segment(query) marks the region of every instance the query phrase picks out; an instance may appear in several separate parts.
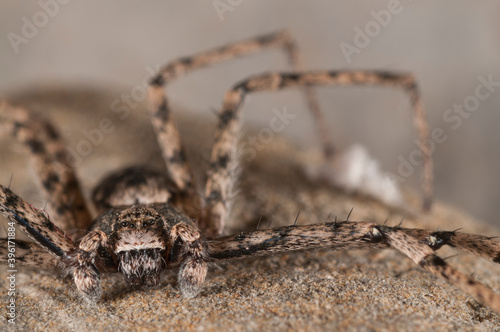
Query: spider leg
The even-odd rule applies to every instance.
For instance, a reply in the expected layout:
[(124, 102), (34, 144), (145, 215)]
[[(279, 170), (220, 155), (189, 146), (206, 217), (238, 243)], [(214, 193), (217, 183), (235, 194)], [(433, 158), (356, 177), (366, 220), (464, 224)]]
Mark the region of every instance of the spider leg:
[(409, 95), (415, 115), (415, 123), (419, 137), (419, 145), (424, 161), (423, 179), (424, 208), (428, 209), (431, 204), (432, 190), (432, 161), (430, 151), (430, 146), (426, 143), (428, 138), (428, 128), (416, 81), (412, 75), (377, 71), (315, 71), (313, 72), (291, 73), (267, 73), (249, 78), (237, 84), (226, 93), (223, 106), (220, 112), (220, 120), (216, 130), (205, 194), (207, 203), (206, 210), (207, 227), (210, 234), (215, 235), (221, 234), (228, 214), (228, 195), (231, 183), (231, 169), (235, 167), (236, 138), (239, 128), (240, 110), (246, 94), (261, 91), (274, 91), (292, 87), (323, 85), (374, 85), (391, 86), (403, 88)]
[[(431, 232), (395, 227), (380, 226), (367, 222), (350, 222), (346, 221), (302, 226), (287, 226), (279, 228), (240, 234), (207, 241), (210, 260), (223, 260), (266, 255), (301, 250), (327, 249), (332, 250), (345, 250), (375, 248), (392, 248), (401, 252), (410, 258), (418, 265), (433, 274), (443, 279), (500, 313), (500, 296), (487, 287), (453, 268), (437, 255), (425, 240)], [(497, 249), (500, 244), (496, 242)]]
[(401, 231), (417, 239), (421, 242), (427, 244), (431, 249), (436, 250), (440, 249), (442, 246), (447, 245), (461, 251), (467, 252), (474, 255), (480, 256), (494, 263), (500, 263), (500, 242), (491, 237), (480, 235), (461, 233), (457, 231), (439, 231), (435, 232), (426, 230), (414, 229), (408, 229), (400, 228)]
[(77, 289), (88, 299), (95, 302), (100, 299), (101, 291), (100, 273), (96, 265), (96, 261), (98, 258), (98, 250), (101, 248), (108, 248), (108, 240), (106, 234), (101, 231), (93, 230), (81, 239), (78, 246), (78, 249), (73, 251), (63, 262), (72, 274)]
[[(300, 56), (296, 45), (290, 35), (284, 31), (238, 42), (188, 57), (181, 58), (169, 63), (161, 69), (158, 75), (151, 80), (148, 94), (153, 123), (169, 176), (186, 197), (186, 204), (190, 204), (193, 197), (199, 196), (187, 161), (184, 148), (181, 142), (178, 130), (172, 118), (165, 91), (165, 86), (174, 80), (192, 71), (228, 60), (258, 52), (264, 49), (274, 47), (282, 48), (285, 52), (291, 65), (297, 70), (302, 68)], [(315, 95), (309, 86), (304, 88), (307, 104), (317, 124), (326, 156), (331, 156), (333, 152), (333, 147), (327, 126)], [(187, 214), (203, 223), (203, 218), (200, 218), (202, 212), (199, 207), (194, 207)], [(207, 227), (202, 224), (202, 228)]]
[[(377, 225), (372, 223), (340, 221), (331, 223), (300, 226), (287, 226), (279, 228), (252, 232), (218, 238), (207, 242), (211, 259), (230, 259), (242, 257), (265, 255), (292, 250), (305, 250), (323, 248), (338, 250), (342, 249), (349, 250), (371, 247), (380, 249), (389, 247), (386, 243), (373, 241), (364, 234), (370, 234), (370, 230)], [(500, 263), (500, 242), (491, 237), (457, 232), (457, 231), (448, 232), (444, 231), (435, 232), (421, 229), (411, 229), (398, 227), (388, 229), (396, 229), (416, 239), (421, 243), (425, 244), (433, 250), (439, 250), (442, 246), (447, 245), (461, 251), (476, 255), (495, 263)]]
[(368, 222), (331, 222), (333, 223), (316, 224), (301, 226), (292, 225), (278, 228), (251, 232), (219, 238), (207, 242), (211, 259), (222, 260), (255, 256), (262, 256), (291, 251), (322, 249), (337, 250), (348, 250), (372, 248), (388, 248), (388, 244), (384, 242), (381, 236), (372, 232), (376, 225)]
[(436, 255), (434, 251), (428, 246), (402, 231), (397, 229), (392, 229), (383, 232), (385, 237), (390, 245), (410, 258), (418, 265), (426, 270), (450, 283), (473, 297), (480, 302), (488, 306), (496, 312), (500, 314), (500, 296), (492, 290), (472, 278), (465, 275), (446, 263), (443, 259)]
[[(29, 266), (32, 263), (50, 262), (49, 269), (57, 266), (72, 273), (77, 288), (89, 298), (96, 301), (100, 295), (100, 275), (96, 265), (96, 260), (98, 253), (98, 249), (102, 247), (107, 248), (107, 236), (101, 231), (92, 231), (82, 238), (78, 246), (55, 225), (45, 212), (37, 209), (23, 200), (9, 189), (0, 184), (0, 214), (23, 231), (48, 253), (52, 255), (52, 259), (48, 258), (47, 254), (41, 253), (41, 249), (21, 241), (15, 242), (21, 250), (21, 255), (16, 257), (23, 257), (23, 254), (27, 255), (24, 260), (18, 259), (22, 263), (26, 262)], [(3, 252), (3, 243), (0, 249)]]
[(8, 259), (11, 252), (9, 249), (14, 248), (15, 252), (15, 262), (25, 266), (48, 269), (56, 269), (59, 265), (59, 260), (45, 250), (41, 248), (36, 244), (19, 240), (12, 240), (5, 238), (0, 239), (0, 264), (8, 265), (9, 261)]
[(178, 275), (178, 280), (181, 292), (185, 298), (191, 298), (197, 295), (200, 291), (206, 276), (208, 255), (206, 244), (201, 239), (200, 232), (198, 228), (194, 225), (183, 222), (180, 222), (173, 226), (170, 235), (170, 243), (174, 245), (171, 251), (171, 256), (170, 263), (181, 262), (181, 266)]
[(73, 168), (69, 164), (66, 157), (65, 144), (57, 131), (48, 121), (29, 112), (22, 108), (12, 106), (5, 102), (0, 100), (0, 114), (3, 122), (0, 128), (0, 134), (7, 133), (15, 137), (29, 148), (31, 158), (34, 164), (35, 170), (40, 180), (48, 202), (47, 207), (48, 212), (57, 222), (59, 227), (67, 231), (73, 229), (87, 229), (92, 220)]
[(35, 208), (31, 205), (23, 200), (9, 189), (0, 184), (0, 214), (22, 230), (40, 246), (44, 248), (51, 254), (60, 259), (65, 259), (69, 253), (77, 247), (72, 240), (66, 236), (64, 232), (57, 227), (48, 216), (46, 212)]

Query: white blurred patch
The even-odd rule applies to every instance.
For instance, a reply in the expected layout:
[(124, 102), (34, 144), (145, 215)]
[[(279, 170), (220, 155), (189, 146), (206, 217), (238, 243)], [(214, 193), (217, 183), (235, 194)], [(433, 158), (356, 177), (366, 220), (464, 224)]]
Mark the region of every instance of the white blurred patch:
[(400, 190), (395, 181), (381, 171), (380, 166), (377, 160), (371, 158), (365, 148), (360, 145), (354, 145), (347, 150), (339, 153), (330, 162), (319, 165), (309, 165), (306, 170), (309, 176), (316, 180), (323, 179), (336, 186), (343, 188), (349, 192), (357, 192), (375, 197), (385, 203), (396, 206), (402, 205), (403, 199)]

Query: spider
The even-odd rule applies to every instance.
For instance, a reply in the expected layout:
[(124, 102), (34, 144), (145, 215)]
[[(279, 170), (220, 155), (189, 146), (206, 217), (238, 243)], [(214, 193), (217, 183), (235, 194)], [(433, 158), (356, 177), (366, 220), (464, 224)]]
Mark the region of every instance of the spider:
[[(183, 297), (192, 298), (199, 293), (205, 280), (208, 263), (217, 261), (302, 250), (320, 249), (345, 250), (368, 248), (393, 248), (403, 253), (424, 269), (444, 279), (500, 313), (500, 296), (482, 284), (456, 270), (434, 252), (446, 245), (483, 257), (496, 263), (500, 263), (500, 243), (491, 237), (461, 233), (457, 231), (432, 231), (380, 225), (368, 222), (337, 221), (303, 226), (292, 225), (222, 237), (231, 207), (230, 200), (235, 173), (240, 110), (246, 94), (267, 90), (272, 91), (293, 87), (303, 87), (310, 111), (316, 121), (322, 144), (325, 162), (331, 160), (336, 153), (312, 88), (319, 85), (378, 85), (400, 87), (408, 93), (415, 115), (415, 124), (419, 135), (421, 152), (424, 157), (423, 209), (431, 209), (432, 183), (432, 164), (429, 147), (426, 143), (428, 129), (416, 82), (411, 74), (375, 71), (296, 71), (287, 73), (273, 72), (254, 76), (237, 83), (226, 94), (219, 115), (204, 194), (200, 194), (189, 165), (175, 123), (172, 118), (164, 89), (166, 84), (193, 70), (272, 47), (283, 47), (294, 69), (300, 69), (299, 53), (290, 36), (285, 31), (234, 43), (220, 48), (176, 60), (166, 65), (150, 82), (149, 97), (152, 122), (167, 170), (166, 174), (142, 167), (130, 167), (108, 176), (93, 191), (93, 202), (98, 212), (98, 218), (92, 219), (73, 168), (68, 165), (63, 140), (50, 122), (27, 111), (4, 102), (0, 103), (0, 113), (6, 118), (0, 127), (0, 133), (8, 133), (27, 145), (48, 200), (47, 211), (35, 208), (5, 186), (0, 185), (0, 213), (29, 236), (35, 243), (15, 240), (17, 262), (30, 266), (61, 269), (72, 276), (77, 289), (86, 300), (98, 301), (101, 295), (100, 273), (122, 272), (129, 287), (156, 286), (163, 270), (178, 268), (178, 282)], [(0, 262), (8, 265), (8, 239), (0, 239)], [(75, 229), (88, 230), (84, 236), (70, 238), (66, 232)]]

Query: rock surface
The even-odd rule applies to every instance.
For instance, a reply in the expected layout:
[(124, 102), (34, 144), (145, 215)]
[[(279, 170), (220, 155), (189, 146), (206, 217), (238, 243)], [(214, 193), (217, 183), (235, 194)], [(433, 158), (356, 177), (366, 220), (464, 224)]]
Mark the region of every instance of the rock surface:
[[(401, 254), (392, 250), (375, 251), (359, 250), (346, 252), (319, 251), (295, 253), (212, 264), (202, 293), (194, 299), (181, 298), (177, 285), (175, 271), (165, 274), (159, 287), (152, 289), (128, 290), (121, 275), (103, 275), (103, 297), (98, 304), (90, 304), (79, 297), (69, 277), (63, 277), (57, 272), (34, 271), (20, 268), (16, 275), (16, 325), (6, 323), (7, 275), (3, 267), (0, 280), (0, 296), (4, 312), (0, 330), (38, 331), (49, 330), (89, 331), (96, 330), (196, 330), (221, 331), (319, 330), (394, 331), (466, 330), (489, 331), (500, 330), (500, 317), (451, 285), (427, 273)], [(404, 217), (404, 226), (450, 230), (461, 228), (463, 232), (496, 235), (500, 232), (473, 219), (456, 208), (437, 203), (430, 214), (419, 213), (420, 199), (414, 194), (405, 190), (407, 205), (402, 209), (390, 208), (371, 198), (347, 194), (338, 189), (308, 180), (303, 172), (304, 165), (318, 158), (313, 152), (300, 151), (281, 139), (276, 139), (252, 160), (243, 162), (240, 174), (239, 191), (231, 224), (227, 228), (227, 234), (255, 229), (261, 216), (260, 229), (292, 224), (300, 209), (298, 224), (325, 222), (329, 215), (344, 219), (354, 206), (350, 220), (397, 224)], [(87, 194), (104, 174), (124, 166), (149, 163), (161, 167), (161, 162), (143, 106), (133, 110), (123, 121), (109, 108), (117, 94), (103, 94), (90, 90), (53, 90), (15, 96), (11, 98), (42, 112), (60, 126), (70, 146), (75, 147), (84, 137), (79, 130), (96, 128), (103, 117), (110, 118), (117, 128), (95, 146), (91, 155), (83, 159), (77, 170)], [(37, 206), (44, 204), (21, 145), (9, 139), (2, 138), (0, 149), (2, 156), (0, 182), (6, 184), (13, 172), (12, 190)], [(188, 115), (176, 114), (194, 167), (202, 175), (208, 156), (214, 119), (189, 119)], [(461, 253), (448, 259), (449, 263), (496, 290), (500, 290), (500, 267), (479, 258)], [(444, 248), (438, 253), (443, 257), (454, 255), (454, 251)]]

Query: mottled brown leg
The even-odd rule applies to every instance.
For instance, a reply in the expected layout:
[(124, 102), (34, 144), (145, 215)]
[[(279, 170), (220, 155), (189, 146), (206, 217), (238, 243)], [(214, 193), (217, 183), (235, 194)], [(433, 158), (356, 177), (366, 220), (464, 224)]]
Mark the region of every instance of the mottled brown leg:
[(423, 182), (424, 206), (427, 210), (431, 206), (432, 188), (432, 162), (429, 145), (427, 144), (428, 132), (424, 109), (420, 100), (417, 84), (412, 75), (378, 71), (314, 71), (299, 73), (267, 73), (252, 77), (239, 83), (226, 93), (224, 104), (220, 112), (220, 118), (215, 137), (205, 194), (207, 203), (206, 212), (207, 226), (209, 234), (213, 236), (221, 234), (228, 215), (228, 199), (232, 178), (232, 170), (235, 166), (236, 137), (239, 130), (239, 124), (240, 110), (245, 97), (249, 93), (261, 91), (274, 91), (292, 87), (297, 87), (323, 85), (374, 85), (391, 86), (403, 88), (409, 95), (415, 115), (415, 122), (419, 137), (419, 144), (424, 160), (424, 178)]
[[(42, 262), (50, 262), (50, 266), (43, 266), (51, 268), (56, 266), (72, 274), (77, 288), (89, 299), (96, 301), (100, 298), (100, 274), (96, 266), (96, 259), (99, 248), (108, 248), (107, 236), (101, 231), (92, 231), (82, 238), (78, 246), (58, 228), (54, 225), (45, 212), (35, 208), (8, 189), (0, 185), (0, 214), (8, 219), (8, 236), (12, 226), (20, 229), (36, 242), (41, 248), (36, 247), (21, 241), (16, 241), (21, 258), (24, 254), (30, 257), (24, 260), (19, 259), (20, 264), (38, 264)], [(44, 248), (46, 253), (42, 253), (41, 249)], [(49, 259), (49, 253), (53, 258)], [(0, 248), (0, 252), (4, 249)]]
[(402, 231), (394, 229), (384, 233), (388, 243), (394, 248), (400, 251), (410, 258), (421, 267), (435, 275), (442, 278), (489, 307), (500, 314), (500, 296), (492, 290), (472, 278), (465, 275), (446, 263), (443, 259), (436, 255), (434, 251), (428, 246)]
[[(8, 227), (18, 227), (37, 243), (41, 247), (45, 249), (45, 254), (37, 255), (42, 252), (31, 245), (27, 245), (23, 242), (17, 242), (20, 247), (21, 257), (23, 252), (33, 260), (25, 263), (39, 263), (47, 260), (51, 263), (49, 268), (54, 268), (54, 261), (62, 269), (72, 273), (77, 287), (87, 298), (97, 301), (100, 296), (100, 276), (95, 264), (95, 260), (99, 248), (107, 246), (106, 235), (100, 231), (93, 231), (83, 237), (78, 246), (59, 229), (54, 225), (45, 212), (31, 206), (7, 188), (0, 185), (0, 214), (9, 220)], [(48, 259), (47, 254), (52, 254), (53, 259)], [(19, 262), (24, 263), (20, 258)], [(7, 247), (9, 243), (7, 239)]]
[(175, 260), (182, 263), (178, 275), (178, 282), (182, 295), (187, 298), (191, 298), (197, 295), (200, 291), (205, 279), (207, 271), (207, 264), (208, 254), (206, 245), (202, 241), (199, 229), (194, 225), (181, 222), (172, 227), (170, 238), (170, 243), (177, 246), (181, 245), (180, 251)]
[(15, 226), (24, 232), (39, 245), (44, 248), (54, 256), (64, 260), (68, 253), (77, 247), (70, 238), (66, 236), (64, 232), (55, 225), (49, 217), (46, 212), (35, 208), (4, 186), (0, 185), (0, 214), (8, 220), (8, 227)]
[[(172, 118), (165, 92), (165, 86), (171, 82), (194, 70), (216, 64), (228, 60), (258, 52), (268, 48), (275, 47), (284, 49), (289, 61), (295, 70), (301, 69), (302, 65), (298, 50), (291, 36), (285, 32), (274, 33), (231, 44), (192, 56), (179, 59), (172, 62), (163, 67), (160, 72), (151, 82), (149, 90), (149, 99), (151, 111), (153, 116), (152, 120), (167, 168), (170, 177), (186, 197), (186, 204), (192, 204), (193, 198), (200, 195), (195, 188), (191, 171), (186, 159), (185, 152), (181, 142), (178, 130)], [(304, 87), (308, 106), (318, 125), (326, 156), (333, 154), (333, 148), (329, 134), (315, 95), (309, 87)], [(200, 204), (196, 204), (188, 213), (191, 217), (200, 220), (202, 229), (206, 227), (203, 223), (202, 213)]]
[(82, 238), (78, 246), (78, 250), (71, 254), (70, 257), (63, 262), (70, 267), (76, 287), (88, 299), (95, 302), (99, 300), (101, 293), (100, 273), (96, 265), (96, 260), (99, 248), (103, 247), (108, 248), (108, 242), (106, 234), (101, 231), (92, 231)]
[(377, 225), (369, 222), (333, 222), (329, 223), (300, 226), (293, 225), (272, 229), (250, 232), (244, 232), (234, 235), (218, 238), (207, 242), (211, 260), (222, 260), (270, 255), (287, 252), (323, 249), (334, 250), (348, 250), (372, 248), (382, 249), (390, 247), (383, 240), (378, 233), (374, 235), (372, 231)]
[[(17, 267), (17, 264), (24, 266), (29, 266), (34, 268), (51, 269), (56, 269), (59, 265), (59, 260), (48, 252), (34, 243), (17, 240), (10, 240), (6, 238), (0, 240), (0, 264), (9, 265), (9, 253), (14, 253), (15, 257), (13, 267)], [(13, 247), (15, 251), (11, 251)]]
[[(289, 226), (240, 234), (216, 239), (207, 242), (210, 260), (224, 260), (267, 255), (302, 250), (315, 250), (319, 249), (338, 250), (347, 250), (373, 248), (393, 248), (403, 253), (424, 269), (443, 279), (500, 313), (500, 296), (482, 284), (456, 270), (439, 257), (431, 247), (436, 244), (436, 233), (424, 230), (382, 226), (367, 222), (349, 222), (345, 221), (301, 226)], [(470, 243), (463, 246), (454, 245), (452, 239), (448, 244), (461, 250), (468, 251), (494, 261), (500, 255), (500, 242), (482, 236), (453, 232), (454, 236)], [(478, 249), (473, 249), (471, 243), (475, 243)]]
[[(380, 249), (389, 247), (387, 243), (374, 241), (372, 229), (378, 225), (368, 222), (352, 222), (344, 221), (300, 226), (293, 225), (272, 229), (244, 233), (223, 237), (208, 241), (209, 250), (211, 259), (231, 259), (252, 256), (259, 256), (295, 250), (311, 250), (325, 248), (336, 250), (348, 250), (371, 247)], [(442, 246), (447, 245), (461, 251), (476, 255), (495, 263), (500, 263), (500, 242), (496, 238), (479, 235), (462, 233), (455, 231), (440, 231), (436, 232), (422, 229), (411, 229), (399, 227), (383, 227), (383, 229), (390, 230), (394, 229), (410, 236), (434, 250), (439, 250)]]
[(92, 220), (91, 216), (88, 210), (73, 168), (68, 163), (63, 140), (53, 126), (46, 120), (19, 107), (14, 107), (5, 102), (0, 100), (0, 113), (2, 124), (0, 128), (0, 135), (5, 134), (12, 135), (25, 144), (29, 149), (31, 158), (34, 164), (35, 170), (41, 182), (47, 202), (47, 211), (51, 217), (60, 228), (67, 231), (75, 229), (87, 229)]
[(496, 237), (489, 237), (480, 235), (461, 233), (457, 231), (432, 231), (416, 229), (409, 229), (401, 228), (400, 230), (409, 235), (416, 238), (421, 242), (426, 244), (434, 250), (439, 250), (442, 246), (447, 245), (456, 249), (462, 251), (475, 255), (480, 256), (495, 263), (500, 263), (500, 242), (494, 239)]

